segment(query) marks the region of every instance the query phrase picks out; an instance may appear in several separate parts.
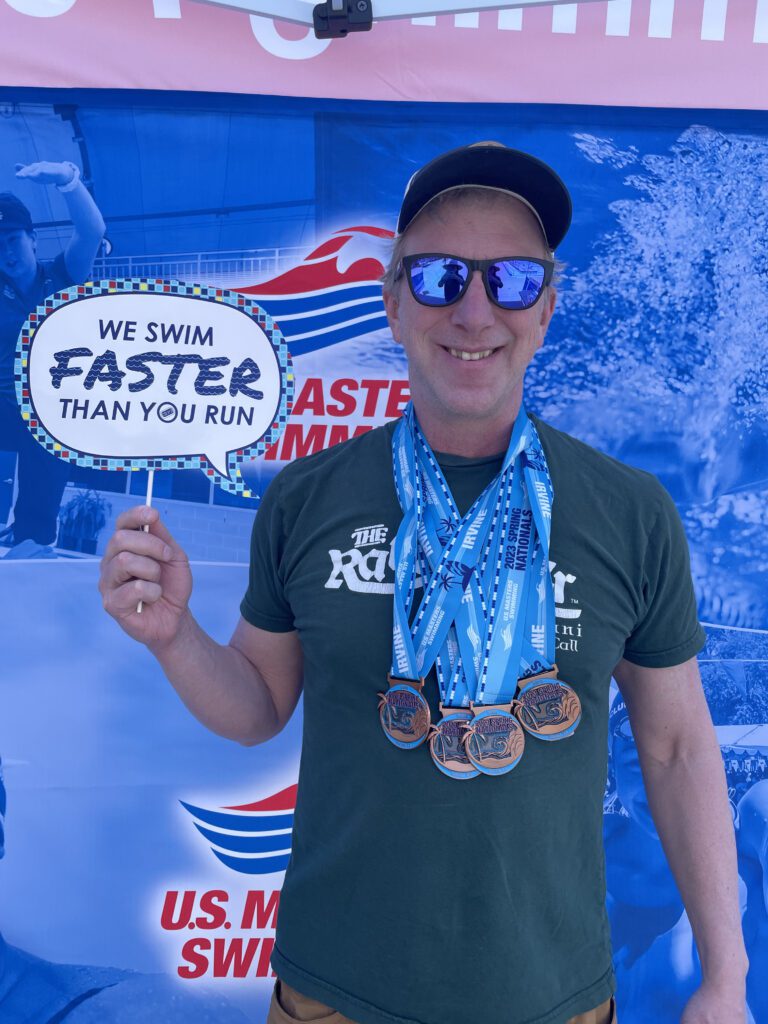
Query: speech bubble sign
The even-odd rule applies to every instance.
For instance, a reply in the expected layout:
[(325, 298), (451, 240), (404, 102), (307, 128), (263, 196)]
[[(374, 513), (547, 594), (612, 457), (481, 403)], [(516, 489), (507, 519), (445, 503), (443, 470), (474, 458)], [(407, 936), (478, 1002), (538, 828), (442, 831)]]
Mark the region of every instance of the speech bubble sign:
[(287, 347), (277, 325), (250, 297), (214, 287), (157, 280), (125, 279), (74, 286), (50, 297), (30, 315), (19, 336), (16, 355), (16, 389), (22, 415), (35, 438), (53, 454), (86, 467), (113, 470), (201, 468), (224, 490), (251, 497), (238, 465), (261, 454), (280, 437), (293, 399), (294, 376)]

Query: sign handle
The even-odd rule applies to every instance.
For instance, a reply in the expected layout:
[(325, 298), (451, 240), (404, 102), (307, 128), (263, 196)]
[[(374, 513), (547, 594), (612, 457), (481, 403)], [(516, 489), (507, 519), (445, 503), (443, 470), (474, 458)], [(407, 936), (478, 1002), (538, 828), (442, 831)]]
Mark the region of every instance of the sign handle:
[[(154, 469), (148, 469), (147, 491), (145, 504), (151, 508), (152, 502), (154, 475)], [(143, 601), (139, 600), (137, 607), (137, 612), (139, 615), (142, 611), (143, 605)], [(141, 527), (143, 532), (148, 532), (150, 527), (146, 524)]]

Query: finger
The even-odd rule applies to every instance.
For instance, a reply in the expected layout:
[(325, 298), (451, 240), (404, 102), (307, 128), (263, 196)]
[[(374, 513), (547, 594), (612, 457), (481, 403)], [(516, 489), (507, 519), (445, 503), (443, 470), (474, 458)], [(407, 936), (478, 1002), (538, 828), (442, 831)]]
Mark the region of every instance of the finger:
[(173, 558), (173, 549), (156, 535), (138, 530), (122, 529), (115, 531), (108, 543), (102, 561), (102, 566), (106, 568), (110, 562), (124, 552), (145, 556), (161, 563), (168, 562)]
[(116, 529), (137, 530), (144, 526), (153, 524), (159, 517), (160, 513), (156, 508), (152, 508), (146, 505), (138, 505), (130, 508), (122, 512), (118, 517), (116, 521)]
[(186, 562), (186, 555), (159, 516), (149, 524), (149, 530), (150, 534), (158, 538), (170, 547), (173, 553), (173, 558), (183, 558)]
[(161, 579), (162, 567), (156, 560), (127, 551), (122, 551), (111, 560), (103, 575), (103, 582), (107, 588), (115, 588), (132, 579), (139, 579), (159, 583)]
[(142, 506), (135, 506), (121, 513), (116, 522), (116, 529), (142, 530), (146, 527), (152, 535), (158, 537), (172, 549), (174, 558), (181, 558), (186, 561), (186, 554), (161, 520), (159, 509), (144, 505)]
[[(161, 555), (158, 549), (136, 548), (132, 541), (127, 541), (125, 547), (136, 552), (149, 554), (154, 550), (159, 552), (154, 556), (165, 561), (171, 560), (188, 563), (188, 557), (162, 522), (159, 511), (155, 508), (144, 505), (133, 507), (121, 513), (116, 522), (116, 535), (121, 530), (133, 531), (148, 530), (144, 535), (154, 536), (168, 546), (168, 550)], [(113, 550), (108, 552), (113, 555), (118, 550), (122, 549), (123, 544)]]
[(140, 601), (145, 605), (151, 605), (157, 602), (162, 595), (162, 587), (157, 583), (138, 579), (134, 579), (115, 589), (107, 591), (103, 596), (103, 607), (109, 614), (118, 619), (125, 618), (136, 613), (137, 606)]

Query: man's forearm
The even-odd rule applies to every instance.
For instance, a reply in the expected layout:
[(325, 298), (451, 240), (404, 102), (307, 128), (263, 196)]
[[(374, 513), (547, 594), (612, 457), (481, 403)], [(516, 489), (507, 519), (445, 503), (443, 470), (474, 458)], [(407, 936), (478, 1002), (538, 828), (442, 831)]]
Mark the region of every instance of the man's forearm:
[(200, 628), (191, 613), (187, 612), (175, 640), (162, 645), (149, 645), (151, 650), (184, 703), (196, 718), (215, 733), (245, 744), (256, 744), (269, 739), (279, 731), (281, 724), (268, 687), (258, 671), (242, 653), (234, 647), (217, 643)]
[(102, 215), (87, 188), (79, 181), (73, 190), (62, 194), (66, 202), (73, 226), (73, 236), (66, 250), (65, 258), (68, 270), (74, 280), (81, 281), (85, 279), (91, 274), (93, 262), (106, 229)]
[(103, 217), (93, 198), (83, 182), (79, 181), (77, 185), (70, 191), (61, 194), (66, 203), (70, 217), (77, 231), (90, 239), (94, 239), (98, 242), (104, 234), (105, 224)]
[(723, 985), (743, 986), (748, 964), (743, 941), (739, 911), (737, 862), (733, 827), (720, 751), (713, 731), (704, 744), (698, 741), (695, 753), (681, 752), (667, 763), (652, 762), (643, 764), (643, 773), (648, 800), (660, 838), (683, 899), (694, 934), (705, 978)]

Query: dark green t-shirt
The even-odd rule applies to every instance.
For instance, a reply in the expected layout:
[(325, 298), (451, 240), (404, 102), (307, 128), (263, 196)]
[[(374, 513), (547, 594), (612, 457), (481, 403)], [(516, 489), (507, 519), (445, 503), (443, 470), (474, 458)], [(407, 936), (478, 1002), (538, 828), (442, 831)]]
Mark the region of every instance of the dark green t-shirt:
[[(672, 501), (655, 478), (617, 462), (536, 420), (554, 485), (551, 554), (557, 613), (557, 660), (561, 677), (577, 690), (584, 712), (575, 734), (556, 743), (527, 736), (522, 760), (510, 774), (459, 781), (443, 776), (432, 763), (426, 745), (406, 752), (388, 742), (378, 722), (377, 705), (391, 663), (393, 570), (391, 545), (402, 517), (392, 479), (392, 424), (287, 466), (268, 489), (254, 523), (250, 584), (240, 610), (250, 624), (271, 631), (298, 630), (305, 658), (303, 741), (292, 853), (282, 894), (273, 967), (288, 984), (363, 1024), (478, 1024), (494, 1018), (506, 1024), (558, 1024), (605, 1001), (613, 990), (602, 837), (602, 800), (606, 778), (608, 697), (611, 672), (621, 657), (651, 668), (677, 664), (695, 655), (705, 639), (696, 617), (685, 538)], [(462, 514), (499, 469), (502, 457), (476, 460), (445, 456), (438, 458)], [(439, 698), (433, 674), (424, 687), (434, 713)]]

